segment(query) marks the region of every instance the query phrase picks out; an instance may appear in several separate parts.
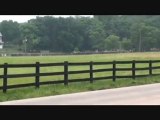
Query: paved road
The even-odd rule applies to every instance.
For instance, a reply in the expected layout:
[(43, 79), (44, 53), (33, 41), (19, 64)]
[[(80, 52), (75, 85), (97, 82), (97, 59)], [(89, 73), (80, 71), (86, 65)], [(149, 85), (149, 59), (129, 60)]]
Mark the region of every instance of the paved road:
[(0, 105), (160, 105), (160, 83), (156, 84), (144, 85), (137, 86), (127, 87), (111, 89), (94, 91), (77, 93), (72, 94), (60, 95), (45, 97), (35, 98), (22, 100), (10, 101), (4, 102), (0, 102)]

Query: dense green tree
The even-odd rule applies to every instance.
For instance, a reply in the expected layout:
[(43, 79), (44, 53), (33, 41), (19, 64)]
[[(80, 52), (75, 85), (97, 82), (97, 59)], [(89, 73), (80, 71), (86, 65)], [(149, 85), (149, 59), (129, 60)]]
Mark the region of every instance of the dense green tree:
[(7, 20), (3, 21), (0, 23), (0, 30), (3, 35), (3, 39), (5, 42), (6, 43), (10, 43), (15, 44), (19, 43), (19, 42), (22, 38), (22, 34), (21, 33), (19, 25), (20, 26), (17, 22), (15, 22), (11, 21), (13, 20), (5, 21)]
[[(99, 51), (108, 50), (115, 50), (122, 49), (126, 50), (145, 51), (149, 51), (154, 48), (155, 49), (160, 49), (160, 41), (159, 37), (160, 33), (160, 15), (118, 15), (95, 15), (93, 18), (77, 16), (75, 17), (61, 18), (56, 18), (51, 16), (39, 17), (32, 19), (25, 23), (19, 23), (11, 21), (4, 21), (0, 22), (0, 31), (3, 36), (3, 41), (8, 44), (15, 46), (20, 46), (24, 52), (25, 45), (27, 45), (27, 52), (39, 51), (44, 50), (48, 50), (52, 52), (62, 52), (85, 51), (92, 51), (101, 50)], [(26, 38), (27, 40), (26, 44), (23, 42)]]
[(130, 39), (124, 38), (123, 39), (121, 43), (121, 49), (128, 50), (132, 50), (132, 43)]
[(120, 39), (118, 36), (114, 35), (109, 35), (105, 40), (105, 48), (108, 50), (115, 50), (120, 49), (120, 43), (119, 39)]

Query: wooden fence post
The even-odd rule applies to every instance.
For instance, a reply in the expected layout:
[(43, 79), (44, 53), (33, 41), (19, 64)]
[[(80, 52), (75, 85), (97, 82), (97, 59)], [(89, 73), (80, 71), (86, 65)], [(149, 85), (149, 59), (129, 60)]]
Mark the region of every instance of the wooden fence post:
[(135, 79), (135, 60), (133, 60), (132, 63), (132, 78)]
[(90, 61), (90, 83), (93, 83), (93, 63), (94, 62)]
[(40, 84), (39, 85), (39, 81), (40, 75), (39, 77), (40, 69), (39, 63), (40, 64), (39, 62), (36, 62), (36, 74), (35, 78), (36, 76), (35, 80), (35, 84), (36, 88), (39, 88)]
[(68, 85), (68, 61), (64, 61), (64, 85)]
[(152, 60), (150, 60), (149, 63), (149, 75), (152, 75)]
[(114, 83), (116, 80), (116, 61), (113, 61), (113, 77), (112, 75), (113, 78)]
[(7, 72), (8, 64), (6, 63), (4, 63), (4, 70), (3, 83), (3, 93), (6, 93), (7, 91)]

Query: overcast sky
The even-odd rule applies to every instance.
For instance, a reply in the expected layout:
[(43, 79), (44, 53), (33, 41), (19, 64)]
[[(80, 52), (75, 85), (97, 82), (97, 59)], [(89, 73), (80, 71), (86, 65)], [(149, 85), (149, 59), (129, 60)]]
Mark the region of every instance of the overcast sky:
[[(47, 15), (0, 15), (0, 22), (4, 20), (10, 20), (17, 21), (19, 23), (27, 22), (28, 20), (36, 18), (36, 16), (41, 16), (42, 17)], [(59, 16), (63, 17), (76, 16), (74, 15), (51, 15), (55, 17), (61, 17)], [(88, 17), (92, 17), (92, 15), (80, 15), (83, 16)]]

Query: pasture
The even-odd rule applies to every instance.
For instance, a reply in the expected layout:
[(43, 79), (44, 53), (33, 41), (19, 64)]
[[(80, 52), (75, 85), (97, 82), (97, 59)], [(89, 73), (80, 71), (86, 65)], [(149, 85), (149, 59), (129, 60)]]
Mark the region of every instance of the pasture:
[[(28, 98), (42, 96), (54, 95), (67, 93), (84, 91), (93, 90), (103, 89), (117, 87), (134, 85), (145, 84), (151, 83), (160, 82), (159, 78), (160, 76), (155, 77), (139, 78), (135, 80), (129, 79), (121, 79), (114, 82), (111, 80), (95, 81), (92, 85), (88, 82), (72, 83), (71, 82), (69, 86), (59, 85), (48, 85), (42, 86), (38, 89), (35, 89), (35, 87), (22, 88), (16, 89), (12, 89), (10, 90), (5, 94), (0, 91), (0, 101), (4, 101), (16, 99)], [(109, 54), (83, 55), (55, 56), (23, 57), (1, 57), (0, 60), (0, 64), (8, 63), (9, 64), (23, 64), (39, 62), (42, 63), (52, 63), (68, 61), (69, 62), (87, 62), (91, 61), (98, 62), (106, 62), (115, 60), (117, 61), (138, 60), (160, 60), (160, 53), (158, 52), (147, 52), (145, 53), (123, 53)], [(13, 85), (19, 83), (30, 83), (35, 81), (35, 77), (30, 77), (26, 78), (10, 78), (8, 79), (8, 83), (9, 85)], [(35, 68), (11, 68), (8, 70), (8, 74), (16, 74), (31, 73), (35, 72)], [(55, 66), (53, 67), (45, 67), (40, 69), (40, 72), (61, 72), (65, 69), (62, 67)], [(40, 81), (57, 80), (62, 80), (64, 76), (46, 76), (40, 78)], [(70, 75), (69, 74), (68, 79), (79, 79), (89, 77), (89, 74), (83, 73), (85, 74), (77, 75)], [(81, 70), (87, 70), (90, 68), (87, 66), (72, 66), (68, 69), (74, 71)], [(111, 72), (101, 72), (97, 73), (94, 73), (93, 76), (96, 77), (102, 77), (109, 76), (113, 73)], [(109, 65), (105, 65), (101, 66), (97, 66), (93, 68), (95, 69), (111, 68), (113, 66)], [(125, 71), (127, 72), (122, 71), (124, 72), (117, 72), (117, 75), (129, 75), (132, 73), (129, 71)], [(148, 64), (139, 64), (135, 66), (138, 67), (148, 67)], [(126, 67), (132, 67), (129, 65), (116, 65), (121, 68)], [(141, 71), (136, 73), (138, 74), (136, 75), (148, 73), (148, 71)], [(160, 73), (160, 70), (154, 70), (153, 73)], [(155, 66), (160, 66), (160, 63), (156, 63), (152, 65)], [(3, 73), (3, 69), (0, 69), (0, 75), (4, 74)], [(0, 86), (2, 86), (2, 79), (0, 79)]]

